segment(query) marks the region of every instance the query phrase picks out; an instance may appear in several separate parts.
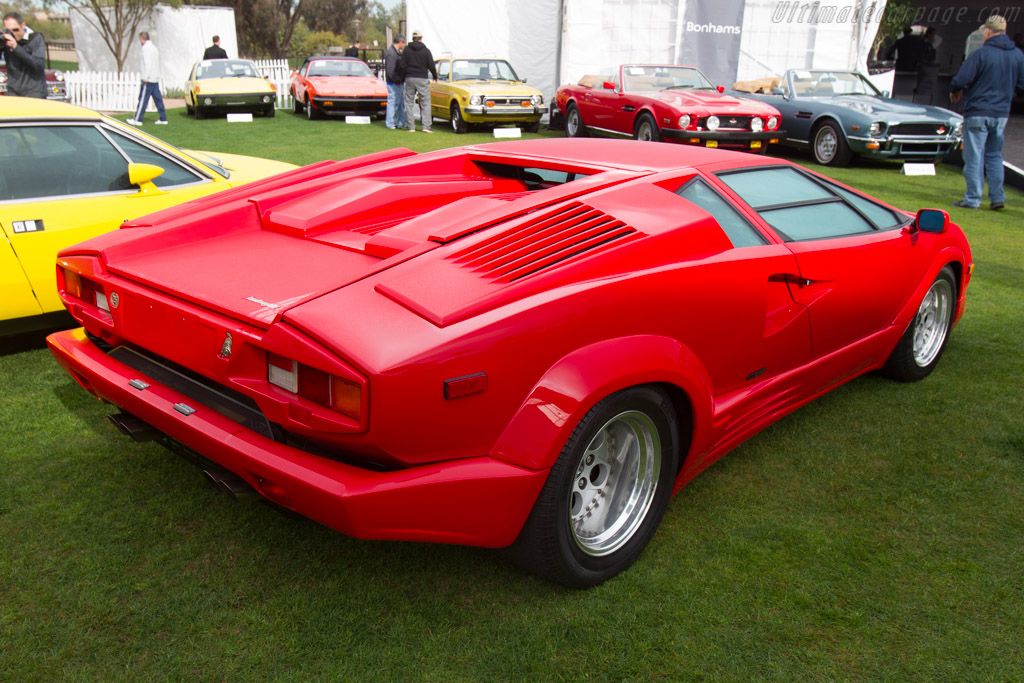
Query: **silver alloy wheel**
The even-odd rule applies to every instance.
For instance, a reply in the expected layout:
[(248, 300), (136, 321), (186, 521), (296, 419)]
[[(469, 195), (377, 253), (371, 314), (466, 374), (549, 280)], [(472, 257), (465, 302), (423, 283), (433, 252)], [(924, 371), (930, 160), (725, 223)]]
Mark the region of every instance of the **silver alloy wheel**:
[(950, 316), (950, 308), (952, 304), (952, 288), (946, 279), (937, 279), (932, 285), (921, 304), (914, 322), (913, 343), (913, 358), (918, 367), (925, 367), (934, 361), (941, 350), (949, 330)]
[(835, 130), (829, 126), (823, 126), (819, 131), (815, 140), (815, 152), (818, 161), (826, 164), (832, 160), (835, 156), (837, 151), (838, 143)]
[(578, 136), (581, 124), (580, 116), (577, 107), (570, 107), (567, 113), (566, 130), (569, 137), (574, 137)]
[(598, 430), (579, 460), (571, 486), (568, 503), (570, 530), (579, 549), (590, 556), (603, 556), (615, 552), (628, 542), (639, 528), (649, 512), (657, 486), (661, 467), (662, 449), (657, 428), (649, 416), (641, 411), (626, 411), (610, 419)]
[(650, 121), (646, 118), (640, 122), (638, 129), (637, 138), (640, 141), (652, 141), (653, 139), (652, 126)]

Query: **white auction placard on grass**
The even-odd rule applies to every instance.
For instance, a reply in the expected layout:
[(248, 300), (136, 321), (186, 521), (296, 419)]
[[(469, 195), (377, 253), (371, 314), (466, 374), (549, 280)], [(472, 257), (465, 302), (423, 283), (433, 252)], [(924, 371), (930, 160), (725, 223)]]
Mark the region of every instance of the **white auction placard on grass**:
[(371, 120), (369, 116), (363, 116), (345, 115), (345, 122), (348, 124), (370, 124)]
[(253, 117), (252, 113), (227, 113), (227, 120), (229, 123), (246, 122), (253, 122)]
[(908, 176), (917, 176), (928, 175), (932, 176), (936, 175), (934, 163), (912, 163), (908, 162), (903, 165), (901, 173)]
[(521, 129), (517, 127), (515, 128), (494, 128), (493, 134), (495, 138), (521, 138)]

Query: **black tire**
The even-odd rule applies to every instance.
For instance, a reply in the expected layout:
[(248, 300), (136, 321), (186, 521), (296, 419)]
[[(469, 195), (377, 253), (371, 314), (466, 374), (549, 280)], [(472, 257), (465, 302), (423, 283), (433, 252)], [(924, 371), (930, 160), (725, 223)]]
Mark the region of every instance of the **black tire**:
[(828, 120), (816, 125), (812, 135), (812, 151), (816, 160), (820, 164), (839, 167), (849, 165), (853, 155), (842, 131), (840, 126), (834, 121)]
[(263, 110), (263, 116), (267, 118), (271, 118), (275, 117), (276, 113), (276, 109), (273, 105)]
[(660, 130), (655, 120), (649, 113), (643, 112), (637, 118), (635, 123), (633, 136), (635, 140), (657, 142), (662, 140)]
[(453, 132), (457, 134), (465, 134), (468, 130), (468, 125), (465, 121), (458, 103), (452, 102), (450, 109), (450, 121)]
[(185, 101), (186, 105), (186, 111), (187, 115), (194, 115), (195, 111), (194, 106), (190, 103), (188, 98), (186, 97)]
[(524, 125), (523, 130), (528, 133), (538, 133), (540, 128), (540, 122), (529, 123)]
[(908, 382), (918, 381), (928, 376), (936, 367), (947, 344), (957, 306), (957, 283), (951, 267), (947, 265), (939, 273), (926, 294), (915, 316), (885, 364), (883, 371), (890, 377), (899, 381)]
[(197, 103), (194, 108), (194, 112), (196, 120), (200, 120), (206, 118), (207, 115)]
[(567, 137), (575, 137), (577, 138), (588, 137), (589, 133), (586, 127), (583, 123), (580, 113), (576, 104), (570, 102), (567, 107), (565, 125), (565, 130)]
[(302, 101), (298, 98), (293, 90), (291, 94), (293, 99), (293, 113), (298, 114), (303, 114), (303, 105)]
[(312, 104), (310, 100), (308, 94), (304, 103), (304, 107), (308, 120), (315, 120), (320, 118), (320, 113)]
[[(517, 540), (501, 553), (511, 561), (549, 580), (571, 587), (588, 587), (602, 583), (630, 567), (650, 541), (668, 505), (678, 469), (678, 431), (671, 401), (663, 391), (642, 385), (621, 391), (602, 400), (583, 417), (563, 448)], [(593, 512), (601, 506), (616, 513), (614, 519)]]

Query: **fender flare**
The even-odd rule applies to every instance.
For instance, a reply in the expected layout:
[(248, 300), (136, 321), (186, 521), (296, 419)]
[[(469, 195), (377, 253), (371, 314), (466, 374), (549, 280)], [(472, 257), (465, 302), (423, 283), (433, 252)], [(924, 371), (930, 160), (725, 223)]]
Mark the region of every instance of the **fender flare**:
[(669, 385), (689, 401), (690, 406), (675, 405), (676, 410), (691, 410), (692, 435), (680, 434), (682, 463), (688, 454), (706, 451), (710, 447), (713, 394), (710, 379), (702, 363), (692, 351), (674, 339), (655, 335), (638, 335), (601, 341), (575, 350), (554, 363), (535, 385), (501, 434), (491, 451), (493, 457), (533, 469), (549, 469), (556, 461), (564, 445), (583, 416), (602, 399), (618, 391), (634, 386), (648, 384)]
[(908, 299), (905, 305), (893, 321), (894, 326), (906, 327), (914, 318), (928, 290), (943, 267), (952, 264), (957, 283), (956, 299), (959, 318), (959, 303), (963, 300), (967, 274), (967, 265), (965, 261), (965, 255), (961, 249), (955, 246), (948, 246), (937, 253), (921, 282)]

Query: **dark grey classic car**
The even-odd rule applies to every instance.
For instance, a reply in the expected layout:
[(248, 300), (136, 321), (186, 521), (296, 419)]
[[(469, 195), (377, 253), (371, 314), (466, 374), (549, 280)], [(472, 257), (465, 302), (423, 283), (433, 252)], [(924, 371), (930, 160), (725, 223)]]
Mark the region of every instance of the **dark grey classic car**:
[(790, 70), (772, 87), (763, 85), (760, 92), (747, 92), (739, 82), (735, 86), (743, 95), (772, 104), (781, 112), (784, 132), (782, 144), (811, 148), (817, 161), (823, 165), (846, 166), (856, 156), (879, 159), (899, 159), (917, 161), (938, 161), (961, 145), (963, 118), (957, 113), (938, 107), (895, 100), (879, 90), (864, 76), (855, 72), (816, 70)]

